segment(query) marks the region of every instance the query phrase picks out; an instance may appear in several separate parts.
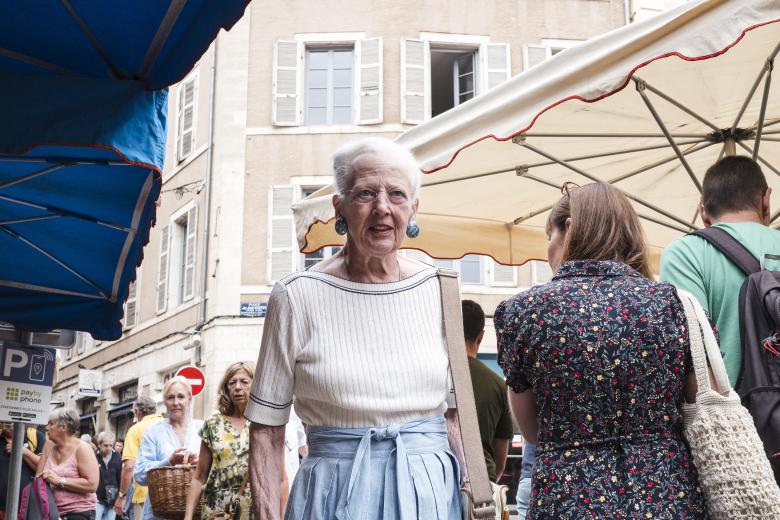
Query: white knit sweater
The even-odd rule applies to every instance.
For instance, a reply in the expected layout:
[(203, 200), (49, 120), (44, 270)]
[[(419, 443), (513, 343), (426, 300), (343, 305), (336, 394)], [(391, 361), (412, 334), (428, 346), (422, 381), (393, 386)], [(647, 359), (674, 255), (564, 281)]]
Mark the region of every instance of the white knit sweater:
[(280, 425), (287, 423), (293, 398), (297, 414), (305, 424), (314, 426), (359, 427), (398, 424), (419, 418), (441, 415), (448, 405), (448, 361), (443, 329), (439, 282), (435, 268), (429, 268), (398, 282), (375, 284), (353, 282), (329, 274), (307, 271), (294, 274), (276, 284), (270, 297), (259, 356), (246, 417), (257, 424)]

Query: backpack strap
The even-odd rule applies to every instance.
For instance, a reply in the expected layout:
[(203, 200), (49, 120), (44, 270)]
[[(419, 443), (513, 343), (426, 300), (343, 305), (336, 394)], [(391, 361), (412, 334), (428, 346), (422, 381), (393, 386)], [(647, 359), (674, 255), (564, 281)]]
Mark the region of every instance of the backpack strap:
[(699, 229), (690, 234), (703, 238), (717, 249), (735, 265), (747, 276), (757, 272), (761, 271), (761, 266), (759, 261), (744, 245), (723, 229), (716, 227), (710, 227)]

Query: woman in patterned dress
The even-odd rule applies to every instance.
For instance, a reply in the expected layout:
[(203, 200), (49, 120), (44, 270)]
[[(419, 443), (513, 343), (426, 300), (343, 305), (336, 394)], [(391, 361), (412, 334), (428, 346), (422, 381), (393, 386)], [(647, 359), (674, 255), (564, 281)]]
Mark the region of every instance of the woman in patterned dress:
[(537, 445), (528, 519), (708, 519), (689, 448), (683, 437), (679, 405), (684, 397), (694, 401), (696, 388), (689, 346), (687, 325), (683, 308), (672, 285), (650, 281), (648, 255), (638, 217), (623, 194), (608, 184), (593, 184), (568, 190), (552, 210), (547, 226), (549, 240), (548, 259), (556, 274), (551, 282), (521, 293), (499, 305), (494, 314), (500, 362), (507, 377), (511, 405), (525, 439)]
[[(236, 518), (231, 504), (248, 472), (249, 431), (247, 422), (243, 415), (248, 401), (249, 391), (254, 371), (251, 364), (244, 362), (238, 362), (231, 365), (225, 373), (219, 385), (218, 404), (218, 412), (205, 421), (200, 433), (202, 439), (197, 467), (193, 475), (187, 499), (187, 506), (184, 520), (192, 520), (197, 503), (202, 493), (204, 498), (202, 516), (204, 520), (219, 512), (229, 512)], [(247, 484), (240, 499), (240, 520), (247, 520), (251, 518), (251, 502), (250, 489)]]

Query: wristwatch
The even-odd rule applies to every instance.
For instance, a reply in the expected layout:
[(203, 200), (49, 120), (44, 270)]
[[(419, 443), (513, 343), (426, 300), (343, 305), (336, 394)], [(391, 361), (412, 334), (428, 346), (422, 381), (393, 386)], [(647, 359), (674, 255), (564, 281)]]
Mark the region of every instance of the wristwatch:
[(118, 494), (118, 498), (124, 498), (126, 497), (126, 493), (122, 492), (119, 492)]
[(61, 478), (58, 484), (58, 486), (60, 489), (64, 489), (66, 483), (66, 479), (64, 478), (65, 477)]

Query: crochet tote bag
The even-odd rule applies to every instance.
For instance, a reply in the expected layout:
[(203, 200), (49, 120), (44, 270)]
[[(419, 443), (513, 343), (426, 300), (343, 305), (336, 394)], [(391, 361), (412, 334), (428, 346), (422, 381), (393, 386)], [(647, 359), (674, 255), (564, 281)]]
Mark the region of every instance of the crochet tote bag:
[[(729, 384), (725, 368), (717, 342), (705, 312), (697, 300), (688, 293), (678, 290), (688, 322), (691, 352), (698, 388), (695, 404), (683, 403), (682, 408), (685, 435), (691, 450), (708, 510), (713, 520), (780, 519), (780, 493), (751, 416)], [(707, 369), (708, 360), (715, 379), (716, 389), (711, 387)]]

